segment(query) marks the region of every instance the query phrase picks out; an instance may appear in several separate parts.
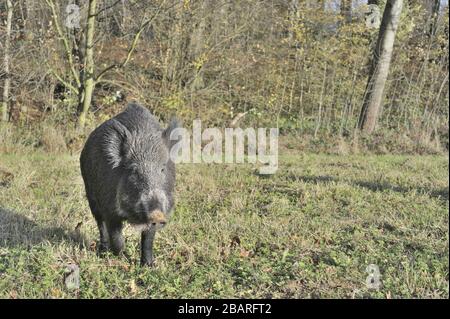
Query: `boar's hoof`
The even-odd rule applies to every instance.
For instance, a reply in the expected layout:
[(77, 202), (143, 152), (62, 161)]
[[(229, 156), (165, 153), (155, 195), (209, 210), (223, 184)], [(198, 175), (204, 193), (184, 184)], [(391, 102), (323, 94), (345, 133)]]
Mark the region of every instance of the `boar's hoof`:
[(142, 259), (140, 263), (141, 265), (141, 267), (153, 267), (154, 265), (154, 259), (152, 258), (150, 259)]

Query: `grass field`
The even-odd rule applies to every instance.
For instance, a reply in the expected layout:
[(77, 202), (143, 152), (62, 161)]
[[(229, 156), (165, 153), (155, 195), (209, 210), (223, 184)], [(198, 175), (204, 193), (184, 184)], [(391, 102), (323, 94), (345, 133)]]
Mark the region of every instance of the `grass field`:
[[(281, 156), (279, 169), (276, 175), (269, 177), (258, 176), (251, 165), (179, 165), (177, 175), (177, 206), (168, 225), (157, 236), (155, 243), (155, 268), (142, 268), (138, 265), (139, 251), (138, 235), (128, 226), (125, 231), (127, 252), (131, 259), (109, 255), (103, 258), (96, 256), (95, 247), (98, 232), (86, 202), (77, 156), (37, 153), (18, 155), (0, 154), (0, 298), (217, 298), (221, 297), (274, 298), (416, 298), (449, 298), (449, 195), (448, 156), (339, 156), (306, 154)], [(68, 290), (64, 283), (65, 269), (71, 263), (80, 267), (80, 289)], [(369, 289), (366, 285), (368, 264), (378, 265), (381, 275), (381, 289)]]

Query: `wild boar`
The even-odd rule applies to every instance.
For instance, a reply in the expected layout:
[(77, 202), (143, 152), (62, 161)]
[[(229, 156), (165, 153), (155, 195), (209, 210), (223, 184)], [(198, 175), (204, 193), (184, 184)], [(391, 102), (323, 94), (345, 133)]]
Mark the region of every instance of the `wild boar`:
[(141, 265), (153, 265), (153, 242), (156, 231), (164, 226), (174, 205), (175, 165), (168, 154), (175, 141), (170, 140), (170, 133), (180, 125), (174, 118), (166, 129), (162, 129), (158, 122), (157, 118), (152, 115), (149, 110), (137, 104), (132, 103), (121, 113), (97, 127), (88, 138), (80, 156), (80, 167), (90, 208), (97, 223), (100, 235), (99, 251), (104, 251), (109, 248), (114, 254), (118, 255), (123, 251), (124, 241), (122, 234), (123, 225), (125, 221), (142, 229), (141, 238)]

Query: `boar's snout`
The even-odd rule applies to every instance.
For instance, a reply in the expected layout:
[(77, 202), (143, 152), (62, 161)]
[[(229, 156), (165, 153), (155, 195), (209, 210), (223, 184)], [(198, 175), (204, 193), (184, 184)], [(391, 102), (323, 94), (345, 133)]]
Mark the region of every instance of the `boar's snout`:
[(165, 226), (167, 222), (165, 214), (162, 211), (158, 210), (154, 210), (156, 211), (149, 212), (147, 215), (148, 220), (149, 220), (151, 225), (159, 229)]

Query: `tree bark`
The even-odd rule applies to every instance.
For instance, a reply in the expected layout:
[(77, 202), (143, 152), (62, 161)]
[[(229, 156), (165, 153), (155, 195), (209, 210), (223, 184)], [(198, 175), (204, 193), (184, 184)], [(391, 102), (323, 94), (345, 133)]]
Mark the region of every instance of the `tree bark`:
[(9, 94), (11, 77), (10, 76), (10, 69), (11, 51), (10, 53), (11, 45), (11, 31), (12, 27), (13, 7), (11, 0), (6, 0), (7, 15), (6, 28), (6, 37), (4, 47), (4, 70), (5, 78), (3, 90), (3, 96), (1, 117), (2, 121), (8, 121)]
[(85, 52), (84, 67), (81, 72), (82, 77), (81, 80), (81, 87), (79, 91), (78, 122), (79, 127), (84, 127), (88, 110), (92, 100), (92, 97), (95, 85), (94, 76), (94, 47), (93, 49), (94, 41), (95, 24), (96, 14), (96, 0), (90, 0), (89, 3), (85, 45)]
[(352, 20), (352, 0), (341, 0), (340, 11), (341, 15), (344, 19), (345, 23), (350, 23)]
[(299, 14), (299, 0), (291, 0), (289, 8), (289, 14), (290, 26), (289, 33), (288, 38), (289, 36), (289, 42), (292, 42), (294, 39), (294, 30), (298, 22)]
[(403, 0), (388, 0), (384, 11), (379, 33), (376, 47), (374, 52), (372, 64), (366, 88), (365, 97), (359, 119), (358, 127), (362, 131), (369, 134), (375, 130), (380, 112), (382, 108), (383, 96), (385, 86), (390, 66), (395, 38), (399, 22), (403, 4)]
[(192, 90), (197, 90), (201, 89), (205, 86), (204, 79), (203, 65), (204, 61), (198, 61), (202, 54), (205, 50), (205, 43), (206, 41), (205, 32), (210, 19), (211, 14), (210, 10), (214, 10), (213, 9), (209, 0), (204, 0), (199, 8), (201, 15), (196, 19), (199, 19), (197, 27), (193, 30), (191, 39), (190, 44), (191, 48), (190, 61), (195, 63), (193, 71), (191, 86)]
[(428, 9), (427, 7), (428, 15), (428, 35), (431, 36), (435, 35), (437, 27), (438, 20), (440, 8), (440, 0), (429, 0), (428, 3)]

